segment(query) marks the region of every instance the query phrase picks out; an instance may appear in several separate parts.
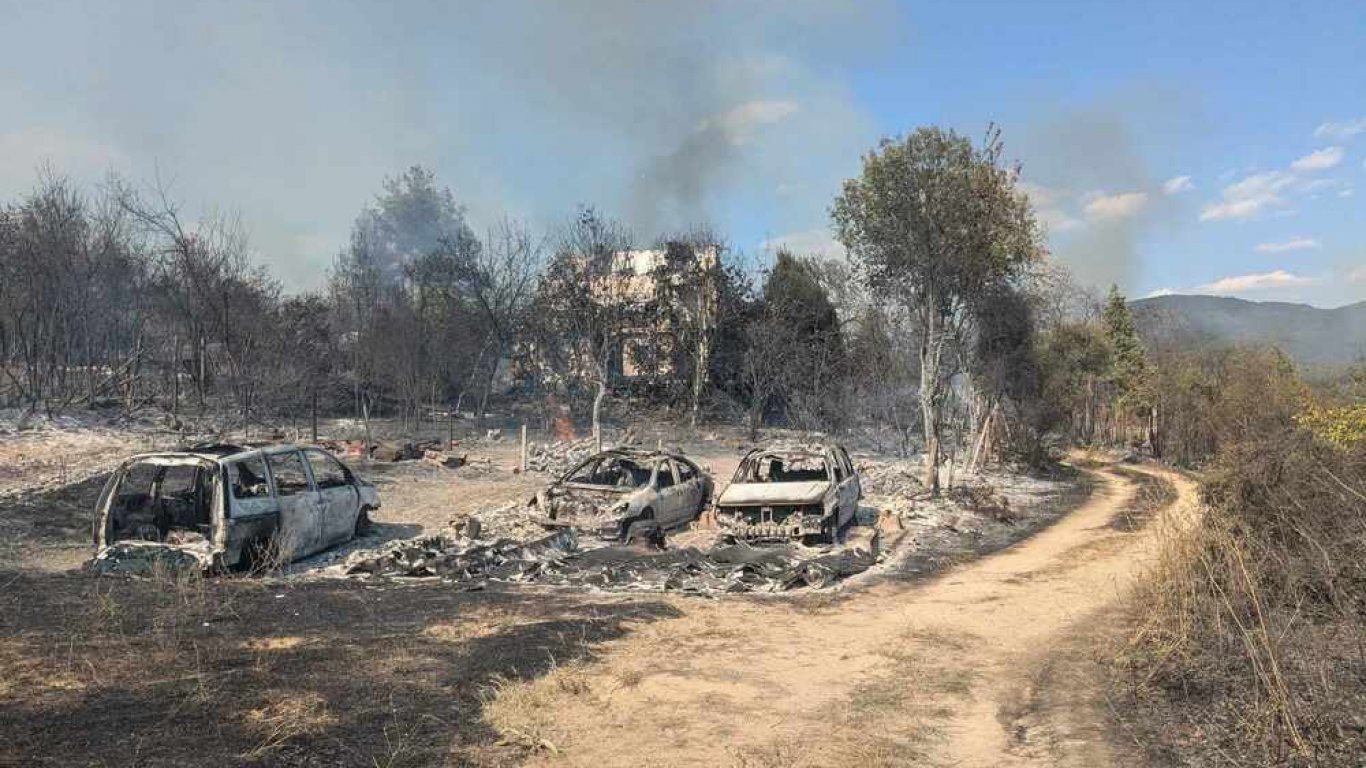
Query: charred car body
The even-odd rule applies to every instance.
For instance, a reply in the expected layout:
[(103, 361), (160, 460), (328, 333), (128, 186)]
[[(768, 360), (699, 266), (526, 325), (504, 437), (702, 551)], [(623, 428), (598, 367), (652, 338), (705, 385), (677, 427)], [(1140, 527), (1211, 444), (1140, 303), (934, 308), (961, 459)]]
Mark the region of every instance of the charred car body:
[(256, 566), (266, 558), (279, 563), (290, 562), (347, 541), (369, 526), (369, 513), (381, 506), (376, 489), (322, 448), (285, 445), (254, 449), (230, 445), (199, 445), (183, 451), (142, 454), (123, 462), (107, 483), (98, 502), (94, 531), (96, 557), (92, 564), (99, 570), (120, 570), (117, 563), (141, 561), (159, 555), (172, 555), (180, 562), (193, 562), (206, 569)]
[(748, 541), (804, 540), (810, 543), (835, 541), (841, 530), (853, 520), (862, 494), (860, 479), (843, 446), (833, 445), (788, 448), (780, 447), (753, 450), (742, 459), (730, 484), (716, 501), (717, 523), (726, 534)]
[(689, 459), (674, 453), (620, 449), (614, 449), (592, 456), (569, 471), (530, 502), (540, 522), (548, 527), (574, 527), (587, 534), (611, 540), (628, 541), (634, 537), (633, 526), (659, 531), (684, 525), (696, 519), (709, 503), (713, 487), (712, 479)]

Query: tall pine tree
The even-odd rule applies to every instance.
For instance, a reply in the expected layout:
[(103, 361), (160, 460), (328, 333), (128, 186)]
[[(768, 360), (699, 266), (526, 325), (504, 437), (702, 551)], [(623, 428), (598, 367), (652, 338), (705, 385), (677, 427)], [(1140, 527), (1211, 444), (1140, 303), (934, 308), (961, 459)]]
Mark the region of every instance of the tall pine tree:
[(1127, 301), (1116, 285), (1111, 285), (1102, 320), (1111, 358), (1108, 378), (1116, 394), (1116, 410), (1127, 423), (1127, 417), (1134, 416), (1147, 422), (1148, 441), (1155, 456), (1160, 453), (1156, 430), (1155, 401), (1151, 369)]

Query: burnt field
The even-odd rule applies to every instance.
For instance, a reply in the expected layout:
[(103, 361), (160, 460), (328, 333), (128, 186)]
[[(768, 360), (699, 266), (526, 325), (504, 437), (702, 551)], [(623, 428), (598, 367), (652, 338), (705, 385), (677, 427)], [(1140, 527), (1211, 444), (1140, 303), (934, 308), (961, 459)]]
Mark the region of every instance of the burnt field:
[(667, 601), (584, 596), (519, 590), (464, 593), (435, 584), (380, 588), (345, 582), (281, 584), (248, 579), (97, 579), (65, 574), (7, 574), (1, 630), (5, 676), (0, 697), (0, 763), (19, 765), (185, 765), (189, 764), (352, 765), (514, 764), (527, 745), (506, 742), (480, 719), (483, 705), (499, 683), (534, 678), (561, 664), (591, 656), (595, 645), (640, 625), (680, 615)]
[[(703, 627), (735, 621), (734, 612), (778, 617), (818, 615), (880, 583), (918, 579), (1006, 546), (1043, 528), (1086, 498), (1090, 484), (1066, 469), (1040, 479), (1001, 473), (960, 478), (956, 489), (935, 503), (915, 500), (914, 462), (863, 452), (854, 457), (868, 494), (850, 531), (868, 530), (881, 518), (895, 520), (894, 544), (868, 572), (824, 589), (805, 588), (777, 595), (704, 600), (670, 591), (605, 591), (590, 584), (555, 586), (476, 580), (345, 575), (345, 565), (415, 538), (461, 529), (467, 519), (520, 506), (554, 478), (551, 472), (515, 472), (515, 447), (503, 441), (472, 441), (467, 463), (454, 470), (420, 460), (356, 465), (378, 486), (385, 502), (369, 535), (264, 576), (157, 573), (145, 578), (97, 577), (78, 570), (90, 553), (90, 516), (107, 474), (95, 471), (73, 484), (47, 483), (0, 498), (6, 545), (0, 552), (0, 666), (0, 763), (32, 765), (510, 765), (556, 752), (554, 742), (507, 713), (509, 706), (536, 708), (519, 697), (505, 698), (497, 718), (486, 711), (505, 692), (575, 684), (556, 670), (589, 666), (607, 649), (656, 624), (644, 641), (692, 654), (707, 634), (696, 635), (696, 616), (670, 632), (668, 623), (702, 611)], [(686, 528), (669, 531), (663, 553), (611, 548), (589, 551), (587, 563), (667, 559), (713, 534)], [(703, 439), (686, 446), (723, 486), (744, 450), (737, 440)], [(725, 644), (742, 648), (745, 637), (727, 629)]]

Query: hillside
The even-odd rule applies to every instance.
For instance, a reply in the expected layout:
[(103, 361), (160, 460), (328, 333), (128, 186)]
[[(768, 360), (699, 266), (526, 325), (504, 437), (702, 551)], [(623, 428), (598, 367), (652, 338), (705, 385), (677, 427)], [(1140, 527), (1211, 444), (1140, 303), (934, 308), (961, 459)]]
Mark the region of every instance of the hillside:
[(1188, 341), (1203, 340), (1220, 344), (1247, 345), (1275, 345), (1303, 366), (1333, 366), (1350, 364), (1366, 357), (1366, 301), (1331, 309), (1322, 309), (1303, 304), (1280, 302), (1256, 302), (1233, 298), (1196, 295), (1171, 295), (1137, 300), (1131, 303), (1139, 329), (1145, 338)]

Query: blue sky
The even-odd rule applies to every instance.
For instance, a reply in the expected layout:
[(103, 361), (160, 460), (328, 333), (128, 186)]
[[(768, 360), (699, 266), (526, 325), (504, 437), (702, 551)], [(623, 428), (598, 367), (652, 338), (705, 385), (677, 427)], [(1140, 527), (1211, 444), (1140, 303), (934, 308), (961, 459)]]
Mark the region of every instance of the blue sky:
[(440, 3), (234, 2), (5, 3), (0, 38), (0, 196), (11, 199), (33, 185), (40, 161), (92, 185), (112, 170), (140, 183), (162, 177), (190, 212), (240, 212), (256, 251), (292, 289), (316, 286), (383, 178), (415, 163), (427, 166), (465, 203), (477, 228), (509, 214), (546, 230), (586, 201), (628, 221), (644, 245), (661, 232), (709, 221), (751, 254), (783, 242), (803, 250), (830, 251), (827, 209), (842, 179), (858, 171), (859, 155), (881, 137), (936, 123), (976, 136), (997, 122), (1049, 227), (1054, 255), (1089, 284), (1119, 283), (1133, 296), (1159, 291), (1207, 292), (1335, 306), (1366, 295), (1366, 4), (988, 2), (835, 4), (816, 0), (650, 3), (610, 0)]

